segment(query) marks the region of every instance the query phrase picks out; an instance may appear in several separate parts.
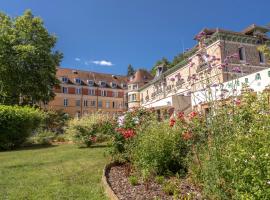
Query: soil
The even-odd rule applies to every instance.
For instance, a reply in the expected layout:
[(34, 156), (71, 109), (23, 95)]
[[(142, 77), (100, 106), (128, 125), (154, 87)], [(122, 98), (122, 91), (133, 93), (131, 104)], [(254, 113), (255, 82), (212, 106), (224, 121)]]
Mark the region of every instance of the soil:
[[(120, 200), (153, 200), (151, 199), (158, 200), (174, 200), (173, 195), (168, 195), (164, 193), (162, 189), (162, 185), (158, 184), (154, 180), (150, 180), (147, 186), (139, 180), (138, 184), (134, 186), (131, 185), (128, 179), (129, 169), (128, 165), (116, 165), (118, 166), (113, 166), (108, 170), (106, 174), (108, 182), (114, 192)], [(190, 199), (201, 200), (202, 198), (201, 194), (200, 194), (199, 190), (185, 180), (178, 181), (177, 187), (179, 191), (179, 196), (177, 199)], [(189, 198), (188, 197), (189, 194)]]

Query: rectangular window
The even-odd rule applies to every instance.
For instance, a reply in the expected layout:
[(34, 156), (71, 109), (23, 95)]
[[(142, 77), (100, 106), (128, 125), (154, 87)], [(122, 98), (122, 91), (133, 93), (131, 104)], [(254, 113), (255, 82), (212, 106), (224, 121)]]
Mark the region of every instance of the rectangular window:
[(62, 92), (66, 94), (68, 93), (68, 88), (66, 87), (62, 87)]
[(133, 87), (133, 89), (137, 89), (137, 84), (134, 84)]
[(239, 53), (239, 57), (240, 61), (244, 61), (245, 59), (245, 54), (244, 47), (241, 47), (238, 49)]
[(76, 94), (81, 94), (81, 88), (76, 88)]
[(110, 108), (110, 102), (108, 100), (106, 103), (106, 108)]
[(270, 77), (270, 71), (268, 71), (268, 77)]
[(249, 82), (248, 78), (245, 78), (245, 83), (248, 83)]
[(93, 80), (89, 80), (87, 81), (89, 86), (94, 86), (94, 81)]
[(96, 101), (91, 100), (93, 101), (91, 101), (91, 106), (94, 106), (92, 107), (96, 106)]
[(102, 101), (98, 101), (98, 107), (101, 108), (102, 108)]
[(117, 84), (113, 82), (112, 81), (111, 86), (112, 88), (116, 88), (117, 86)]
[(118, 96), (118, 92), (117, 91), (113, 91), (112, 94), (112, 96), (117, 98)]
[(107, 96), (107, 91), (103, 90), (101, 90), (101, 96)]
[(68, 105), (68, 99), (64, 99), (64, 106), (67, 107)]
[(112, 107), (115, 108), (116, 108), (116, 106), (115, 102), (112, 102)]
[(259, 59), (260, 63), (265, 63), (264, 55), (260, 50), (259, 52)]
[(75, 83), (77, 84), (81, 84), (81, 79), (79, 78), (75, 78)]
[(62, 77), (62, 82), (67, 83), (68, 82), (68, 78), (66, 77)]
[(257, 73), (255, 77), (255, 80), (261, 80), (261, 76), (260, 73)]
[(106, 82), (104, 81), (100, 81), (100, 86), (102, 87), (106, 87)]
[(84, 107), (88, 107), (88, 101), (86, 100), (84, 100)]
[(136, 101), (136, 94), (132, 94), (132, 101)]
[(123, 83), (122, 86), (122, 88), (126, 88), (127, 86), (127, 84)]
[(80, 100), (76, 100), (76, 106), (79, 107), (81, 106), (81, 104)]
[(88, 95), (90, 95), (94, 96), (95, 94), (95, 90), (93, 89), (89, 89), (88, 91)]

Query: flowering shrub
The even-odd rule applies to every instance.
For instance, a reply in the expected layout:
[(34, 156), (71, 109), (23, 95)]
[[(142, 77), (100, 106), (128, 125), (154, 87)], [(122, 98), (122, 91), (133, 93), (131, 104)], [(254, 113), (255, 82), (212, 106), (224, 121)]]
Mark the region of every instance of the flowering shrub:
[(270, 126), (269, 103), (265, 95), (260, 95), (244, 94), (241, 99), (237, 99), (236, 104), (234, 100), (225, 107), (215, 110), (214, 114), (208, 117), (207, 123), (203, 122), (203, 119), (198, 118), (194, 118), (186, 125), (182, 125), (186, 131), (182, 136), (189, 140), (189, 144), (193, 147), (192, 156), (190, 162), (190, 172), (195, 180), (202, 185), (205, 194), (211, 199), (270, 199), (270, 181), (270, 158), (269, 154), (270, 138)]
[(115, 130), (111, 147), (110, 153), (115, 161), (121, 162), (130, 161), (130, 155), (134, 140), (134, 139), (139, 131), (140, 132), (146, 128), (150, 122), (155, 121), (156, 119), (154, 112), (152, 110), (141, 108), (136, 108), (131, 111), (128, 111), (125, 115), (118, 118), (118, 126)]
[(97, 113), (97, 114), (88, 115), (83, 117), (79, 119), (74, 119), (70, 120), (68, 126), (66, 130), (66, 133), (72, 135), (73, 141), (78, 144), (80, 145), (84, 145), (88, 147), (92, 145), (94, 143), (99, 142), (100, 138), (104, 138), (101, 141), (103, 141), (106, 135), (111, 135), (114, 133), (116, 125), (116, 120), (110, 116), (106, 114)]
[(131, 162), (137, 167), (139, 171), (150, 171), (154, 175), (158, 174), (161, 175), (163, 174), (178, 173), (182, 175), (186, 173), (187, 169), (186, 162), (186, 158), (188, 150), (187, 146), (183, 140), (179, 131), (176, 127), (172, 128), (168, 126), (167, 121), (162, 122), (153, 122), (144, 130), (139, 134), (134, 143), (132, 150), (132, 157)]

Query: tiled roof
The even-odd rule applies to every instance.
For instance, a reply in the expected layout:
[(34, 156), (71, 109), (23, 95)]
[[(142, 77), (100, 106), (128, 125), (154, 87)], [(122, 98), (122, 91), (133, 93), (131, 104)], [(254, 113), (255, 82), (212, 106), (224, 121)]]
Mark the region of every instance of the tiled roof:
[(153, 78), (153, 76), (147, 71), (143, 69), (138, 69), (132, 78), (129, 83), (143, 83), (151, 81)]
[(111, 82), (118, 84), (116, 85), (121, 86), (122, 83), (127, 83), (128, 78), (125, 76), (109, 74), (93, 72), (89, 71), (85, 71), (81, 70), (73, 69), (58, 67), (57, 70), (56, 76), (59, 78), (64, 77), (68, 78), (68, 83), (72, 84), (76, 84), (75, 82), (75, 78), (80, 78), (82, 86), (83, 85), (88, 85), (87, 81), (89, 80), (93, 80), (95, 83), (95, 85), (99, 84), (100, 81), (104, 81), (107, 83), (107, 87)]

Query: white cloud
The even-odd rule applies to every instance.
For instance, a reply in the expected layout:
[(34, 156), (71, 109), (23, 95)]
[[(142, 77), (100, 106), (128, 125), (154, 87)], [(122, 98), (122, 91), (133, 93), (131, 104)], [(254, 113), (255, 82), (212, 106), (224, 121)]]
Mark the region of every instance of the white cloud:
[(75, 61), (79, 62), (80, 60), (81, 62), (81, 59), (77, 57), (76, 59), (75, 57)]
[(104, 66), (111, 66), (114, 64), (112, 62), (104, 60), (96, 60), (94, 61), (91, 62), (97, 65)]

